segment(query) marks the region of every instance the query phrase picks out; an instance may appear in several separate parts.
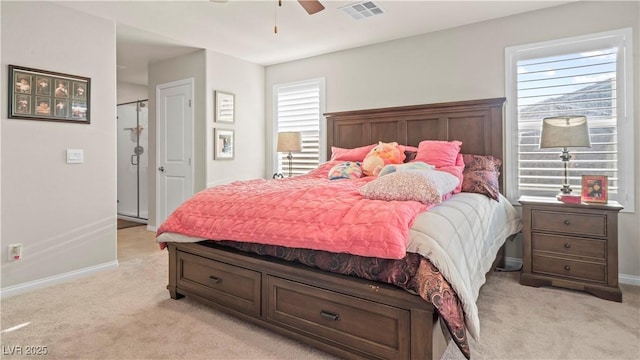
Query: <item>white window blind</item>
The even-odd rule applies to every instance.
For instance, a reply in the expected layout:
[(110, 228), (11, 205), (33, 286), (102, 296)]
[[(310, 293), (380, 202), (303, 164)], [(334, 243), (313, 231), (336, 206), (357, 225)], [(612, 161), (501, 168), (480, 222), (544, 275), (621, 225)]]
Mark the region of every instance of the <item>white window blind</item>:
[(616, 49), (602, 49), (587, 53), (576, 53), (522, 61), (518, 61), (517, 85), (518, 89), (518, 185), (521, 190), (532, 190), (549, 191), (551, 195), (558, 192), (559, 186), (563, 181), (563, 164), (559, 157), (560, 149), (539, 149), (541, 119), (546, 117), (568, 115), (583, 115), (587, 117), (591, 141), (591, 148), (568, 148), (572, 157), (570, 161), (571, 168), (569, 181), (573, 189), (577, 191), (581, 188), (581, 175), (599, 174), (609, 176), (609, 193), (617, 193), (618, 185), (618, 144), (616, 120)]
[[(292, 168), (292, 174), (297, 175), (306, 173), (320, 165), (320, 120), (322, 115), (321, 110), (321, 82), (316, 80), (289, 84), (276, 86), (275, 117), (277, 125), (277, 132), (293, 131), (301, 133), (302, 143), (302, 153), (293, 153)], [(277, 172), (288, 175), (288, 161), (285, 153), (277, 153)]]
[(625, 63), (625, 52), (629, 51), (630, 41), (620, 37), (598, 34), (593, 36), (507, 49), (508, 73), (507, 91), (511, 94), (511, 103), (508, 112), (508, 123), (516, 128), (507, 132), (512, 134), (511, 155), (514, 159), (508, 163), (515, 169), (510, 172), (508, 188), (512, 195), (529, 195), (552, 196), (558, 194), (564, 180), (563, 163), (559, 156), (562, 149), (539, 149), (541, 122), (544, 117), (571, 115), (583, 115), (587, 117), (591, 142), (591, 148), (567, 148), (572, 156), (569, 165), (569, 182), (575, 194), (580, 194), (582, 175), (606, 175), (608, 179), (609, 198), (624, 202), (633, 198), (633, 184), (628, 179), (633, 173), (633, 153), (627, 153), (633, 138), (631, 119), (627, 105), (632, 102), (629, 91), (624, 87), (629, 77)]

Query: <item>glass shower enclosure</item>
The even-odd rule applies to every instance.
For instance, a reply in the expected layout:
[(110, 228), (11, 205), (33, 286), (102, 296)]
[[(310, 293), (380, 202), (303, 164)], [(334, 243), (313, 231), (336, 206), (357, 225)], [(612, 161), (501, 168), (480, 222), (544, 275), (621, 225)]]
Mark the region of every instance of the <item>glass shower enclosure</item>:
[(148, 219), (148, 105), (148, 100), (140, 100), (133, 102), (118, 104), (117, 109), (117, 208), (118, 218), (145, 223)]

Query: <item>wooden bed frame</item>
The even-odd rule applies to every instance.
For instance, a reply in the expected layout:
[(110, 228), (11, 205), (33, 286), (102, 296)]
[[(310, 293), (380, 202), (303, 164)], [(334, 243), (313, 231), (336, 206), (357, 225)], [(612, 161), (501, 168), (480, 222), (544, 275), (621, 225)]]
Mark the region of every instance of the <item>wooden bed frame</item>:
[[(347, 359), (440, 359), (447, 346), (449, 333), (440, 324), (438, 316), (432, 305), (406, 291), (389, 285), (322, 271), (302, 265), (235, 251), (212, 243), (205, 245), (196, 243), (168, 243), (169, 255), (169, 283), (167, 287), (173, 300), (187, 296), (248, 321)], [(330, 153), (331, 146), (350, 148), (368, 145), (381, 141), (396, 141), (401, 144), (417, 146), (421, 140), (461, 140), (463, 153), (489, 155), (503, 159), (503, 110), (504, 98), (489, 99), (365, 110), (327, 113), (327, 148)], [(502, 258), (501, 251), (494, 265)]]

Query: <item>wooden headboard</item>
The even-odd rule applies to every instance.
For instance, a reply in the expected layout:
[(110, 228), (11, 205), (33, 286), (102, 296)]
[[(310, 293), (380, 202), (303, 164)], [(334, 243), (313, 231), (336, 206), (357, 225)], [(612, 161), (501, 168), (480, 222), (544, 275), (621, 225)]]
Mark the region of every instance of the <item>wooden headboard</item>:
[[(458, 140), (462, 142), (462, 153), (468, 154), (491, 155), (503, 160), (503, 106), (506, 98), (495, 98), (490, 99), (463, 101), (351, 111), (324, 113), (327, 120), (327, 157), (331, 156), (331, 147), (352, 148), (369, 145), (379, 141), (386, 142), (397, 141), (399, 144), (417, 146), (421, 140)], [(500, 176), (500, 188), (504, 191), (503, 176)]]

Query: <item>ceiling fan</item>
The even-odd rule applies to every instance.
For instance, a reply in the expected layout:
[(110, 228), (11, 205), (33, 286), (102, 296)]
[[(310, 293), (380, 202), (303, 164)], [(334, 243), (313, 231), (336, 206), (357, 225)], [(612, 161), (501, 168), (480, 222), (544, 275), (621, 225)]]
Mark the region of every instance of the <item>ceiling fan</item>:
[(309, 15), (312, 15), (326, 8), (317, 0), (297, 0), (300, 5), (306, 10)]
[[(325, 9), (325, 7), (317, 0), (297, 0), (298, 3), (306, 10), (309, 15), (312, 15)], [(227, 0), (209, 0), (212, 2), (218, 2), (223, 3), (229, 1)], [(278, 0), (278, 5), (281, 6), (282, 4), (282, 0)]]

